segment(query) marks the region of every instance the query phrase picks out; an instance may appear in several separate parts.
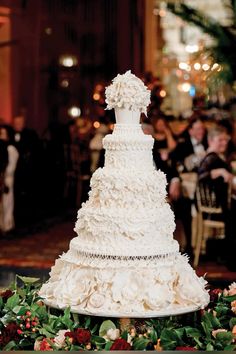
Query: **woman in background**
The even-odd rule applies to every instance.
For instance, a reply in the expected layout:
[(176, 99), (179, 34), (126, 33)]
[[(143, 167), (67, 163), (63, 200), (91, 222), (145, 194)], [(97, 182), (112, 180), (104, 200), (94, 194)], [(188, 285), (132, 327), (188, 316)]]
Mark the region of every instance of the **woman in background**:
[(223, 255), (227, 260), (227, 265), (230, 270), (236, 270), (235, 252), (236, 246), (236, 225), (235, 221), (236, 203), (235, 199), (231, 198), (231, 206), (228, 202), (229, 198), (229, 188), (235, 188), (235, 178), (231, 172), (231, 168), (227, 163), (225, 159), (225, 152), (227, 151), (228, 143), (230, 138), (225, 129), (219, 126), (216, 126), (208, 131), (208, 142), (209, 146), (206, 155), (201, 162), (198, 171), (199, 183), (206, 184), (210, 190), (214, 191), (216, 198), (217, 204), (221, 206), (223, 220), (225, 224), (225, 235), (226, 247)]
[(4, 174), (4, 188), (2, 196), (2, 213), (0, 222), (2, 226), (0, 227), (3, 232), (8, 232), (14, 229), (15, 224), (14, 223), (14, 175), (19, 155), (17, 150), (10, 142), (10, 132), (9, 127), (2, 125), (0, 128), (0, 140), (5, 142), (7, 144), (8, 162)]

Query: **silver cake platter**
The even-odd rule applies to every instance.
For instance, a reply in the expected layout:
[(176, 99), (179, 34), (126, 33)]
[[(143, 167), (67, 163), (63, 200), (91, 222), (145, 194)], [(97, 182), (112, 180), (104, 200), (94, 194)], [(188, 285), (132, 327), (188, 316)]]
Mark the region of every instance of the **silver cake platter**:
[[(96, 313), (84, 310), (81, 309), (81, 310), (73, 306), (70, 307), (72, 313), (97, 317), (118, 318), (143, 318), (141, 319), (148, 318), (158, 318), (174, 316), (182, 315), (195, 312), (204, 308), (208, 305), (208, 302), (201, 306), (199, 305), (195, 305), (183, 307), (181, 308), (176, 306), (176, 308), (172, 309), (171, 308), (160, 311), (149, 311), (140, 313), (136, 312), (128, 312), (124, 313), (118, 312), (117, 313), (113, 312), (96, 312)], [(61, 307), (57, 306), (46, 300), (41, 299), (49, 309), (49, 311), (51, 307), (53, 309), (64, 310), (68, 307)]]

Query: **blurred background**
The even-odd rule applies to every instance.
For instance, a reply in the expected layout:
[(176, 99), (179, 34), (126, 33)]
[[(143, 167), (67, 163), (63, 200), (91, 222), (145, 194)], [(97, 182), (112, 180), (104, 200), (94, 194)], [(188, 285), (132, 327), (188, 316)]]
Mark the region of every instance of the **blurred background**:
[[(117, 74), (130, 70), (142, 79), (151, 91), (151, 104), (148, 110), (148, 117), (142, 116), (143, 131), (154, 136), (154, 163), (166, 173), (169, 184), (168, 197), (175, 213), (177, 226), (175, 236), (180, 243), (181, 250), (188, 254), (199, 274), (207, 273), (208, 280), (213, 283), (227, 283), (236, 279), (236, 265), (234, 259), (236, 231), (234, 217), (235, 207), (236, 145), (236, 0), (185, 0), (181, 1), (141, 0), (0, 0), (0, 286), (6, 286), (16, 274), (40, 276), (44, 281), (57, 256), (68, 249), (70, 238), (75, 236), (73, 229), (78, 208), (87, 200), (91, 175), (96, 169), (104, 165), (103, 137), (112, 131), (115, 120), (113, 111), (105, 111), (105, 88)], [(216, 187), (205, 199), (199, 182), (212, 186), (217, 181)], [(222, 169), (217, 176), (209, 171)], [(207, 202), (207, 213), (200, 208)], [(227, 190), (222, 197), (218, 191)], [(228, 198), (231, 204), (222, 204)]]

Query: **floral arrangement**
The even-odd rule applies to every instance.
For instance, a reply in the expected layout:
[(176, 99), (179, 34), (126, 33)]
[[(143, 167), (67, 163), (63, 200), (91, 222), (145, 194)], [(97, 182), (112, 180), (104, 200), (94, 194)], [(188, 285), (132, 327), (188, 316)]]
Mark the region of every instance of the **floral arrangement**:
[(46, 351), (63, 350), (67, 351), (74, 350), (112, 350), (192, 350), (236, 350), (236, 283), (234, 283), (226, 290), (215, 289), (210, 291), (211, 300), (208, 308), (193, 314), (162, 319), (134, 320), (112, 320), (72, 314), (68, 308), (64, 311), (54, 310), (48, 311), (38, 294), (40, 284), (38, 279), (17, 276), (15, 283), (8, 289), (0, 293), (0, 350), (35, 350)]
[(105, 93), (106, 97), (105, 102), (108, 104), (106, 109), (121, 108), (125, 108), (132, 111), (138, 111), (142, 112), (147, 116), (147, 107), (150, 103), (150, 95), (151, 93), (144, 84), (143, 81), (138, 78), (129, 70), (123, 75), (119, 74), (112, 80), (112, 84), (106, 87)]

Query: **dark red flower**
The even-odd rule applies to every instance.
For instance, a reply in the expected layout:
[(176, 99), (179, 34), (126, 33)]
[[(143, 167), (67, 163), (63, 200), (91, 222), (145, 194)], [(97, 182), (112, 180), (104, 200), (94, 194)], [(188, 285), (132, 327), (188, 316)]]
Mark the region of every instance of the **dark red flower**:
[(66, 332), (65, 335), (66, 336), (73, 339), (73, 343), (83, 344), (87, 344), (89, 343), (91, 339), (91, 335), (90, 331), (86, 329), (79, 328), (72, 332)]
[(210, 297), (210, 301), (212, 302), (216, 302), (218, 299), (220, 293), (221, 295), (222, 291), (222, 290), (218, 288), (216, 289), (209, 290), (211, 291), (209, 293)]
[(6, 291), (0, 293), (0, 296), (4, 299), (2, 300), (6, 300), (15, 294), (10, 290), (6, 290)]
[(14, 323), (9, 323), (7, 326), (2, 329), (2, 333), (0, 337), (0, 347), (4, 347), (11, 341), (16, 341), (19, 339), (19, 335), (17, 332), (17, 330), (20, 328)]
[(86, 329), (79, 328), (75, 330), (75, 337), (76, 341), (80, 344), (87, 344), (89, 343), (91, 339), (91, 335), (90, 331)]
[(116, 339), (112, 345), (110, 349), (111, 350), (131, 350), (131, 346), (125, 339), (121, 338), (117, 339)]
[(175, 350), (182, 351), (197, 351), (197, 349), (193, 347), (187, 346), (183, 347), (185, 346), (179, 346), (175, 348)]

